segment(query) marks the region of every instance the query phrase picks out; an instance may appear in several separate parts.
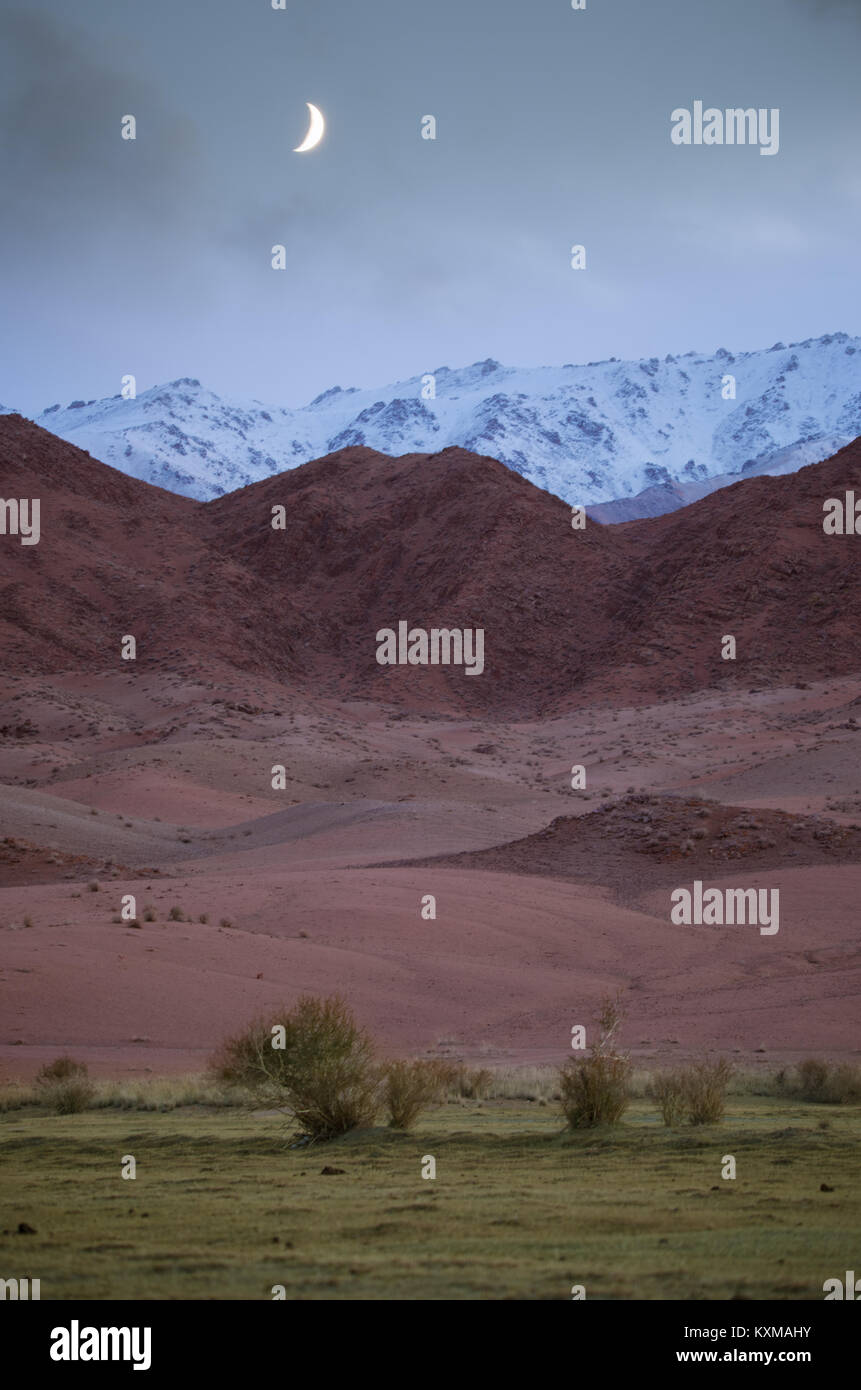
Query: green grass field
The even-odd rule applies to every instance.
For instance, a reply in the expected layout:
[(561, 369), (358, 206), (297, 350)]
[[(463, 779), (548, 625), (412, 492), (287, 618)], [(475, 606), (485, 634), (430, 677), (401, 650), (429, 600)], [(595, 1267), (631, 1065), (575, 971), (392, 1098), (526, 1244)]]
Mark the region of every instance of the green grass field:
[[(564, 1134), (556, 1107), (512, 1101), (454, 1103), (426, 1113), (410, 1136), (377, 1129), (301, 1149), (287, 1149), (282, 1119), (272, 1114), (189, 1108), (157, 1113), (99, 1110), (63, 1117), (21, 1109), (0, 1117), (0, 1277), (40, 1278), (43, 1299), (271, 1299), (273, 1285), (283, 1285), (289, 1299), (570, 1299), (572, 1284), (584, 1284), (587, 1299), (822, 1299), (823, 1280), (861, 1266), (860, 1108), (808, 1105), (759, 1097), (735, 1097), (721, 1126), (666, 1131), (646, 1101), (635, 1101), (621, 1127)], [(121, 1157), (136, 1157), (137, 1179), (121, 1179)], [(737, 1178), (721, 1179), (724, 1154), (736, 1156)], [(422, 1156), (436, 1158), (436, 1180), (421, 1178)], [(18, 1234), (21, 1221), (35, 1228), (35, 1234)], [(346, 1171), (322, 1176), (325, 1165)]]

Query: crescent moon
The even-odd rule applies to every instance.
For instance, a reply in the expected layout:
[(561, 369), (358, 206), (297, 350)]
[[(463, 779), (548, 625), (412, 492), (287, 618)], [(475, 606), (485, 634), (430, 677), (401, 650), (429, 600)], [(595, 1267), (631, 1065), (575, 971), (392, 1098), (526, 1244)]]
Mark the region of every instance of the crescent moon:
[(317, 107), (310, 102), (306, 102), (310, 113), (310, 122), (308, 131), (304, 140), (293, 152), (306, 152), (316, 147), (322, 138), (325, 130), (325, 123), (323, 115)]

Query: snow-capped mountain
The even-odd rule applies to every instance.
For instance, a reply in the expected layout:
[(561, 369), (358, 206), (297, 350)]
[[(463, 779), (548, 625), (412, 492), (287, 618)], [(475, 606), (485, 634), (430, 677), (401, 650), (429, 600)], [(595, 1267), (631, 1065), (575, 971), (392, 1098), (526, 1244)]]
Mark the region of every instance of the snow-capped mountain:
[(51, 407), (36, 418), (39, 424), (122, 471), (178, 493), (206, 500), (348, 445), (364, 445), (387, 453), (436, 452), (455, 444), (497, 458), (543, 488), (580, 505), (631, 496), (659, 484), (697, 482), (715, 475), (768, 470), (770, 458), (780, 455), (775, 471), (823, 457), (861, 433), (861, 340), (839, 333), (796, 344), (734, 354), (722, 348), (710, 356), (690, 352), (683, 356), (524, 369), (508, 368), (490, 359), (459, 370), (441, 367), (426, 375), (373, 390), (333, 387), (301, 409), (226, 401), (187, 377), (143, 392), (133, 400), (120, 397)]

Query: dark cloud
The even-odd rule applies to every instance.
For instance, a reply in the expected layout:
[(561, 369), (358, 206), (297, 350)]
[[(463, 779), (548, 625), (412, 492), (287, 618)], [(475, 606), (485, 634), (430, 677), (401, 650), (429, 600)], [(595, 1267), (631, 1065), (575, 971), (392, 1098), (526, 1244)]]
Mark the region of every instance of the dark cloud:
[[(44, 216), (52, 207), (68, 226), (69, 219), (87, 224), (107, 213), (131, 223), (161, 221), (167, 207), (175, 206), (177, 193), (201, 182), (200, 147), (194, 121), (186, 111), (172, 110), (155, 83), (125, 69), (123, 53), (93, 55), (92, 39), (76, 24), (40, 13), (19, 10), (0, 14), (0, 171), (6, 195), (19, 215)], [(139, 120), (138, 140), (133, 143), (120, 138), (122, 116), (131, 113)], [(15, 220), (7, 214), (3, 219), (4, 234), (15, 236)]]
[[(336, 381), (367, 385), (488, 356), (522, 364), (765, 344), (858, 325), (844, 318), (860, 279), (854, 231), (859, 215), (857, 59), (844, 24), (823, 19), (858, 12), (856, 0), (728, 0), (720, 6), (681, 0), (597, 0), (584, 11), (521, 0), (438, 0), (430, 7), (389, 0), (329, 0), (273, 12), (265, 0), (210, 0), (204, 7), (160, 0), (132, 6), (101, 0), (32, 0), (0, 17), (0, 261), (7, 333), (16, 325), (0, 400), (34, 409), (50, 400), (112, 393), (123, 371), (136, 371), (140, 386), (179, 375), (198, 376), (215, 389), (300, 404)], [(766, 160), (755, 150), (679, 150), (669, 142), (669, 114), (699, 97), (719, 105), (780, 106), (781, 153)], [(309, 156), (292, 155), (305, 130), (307, 100), (320, 104), (329, 124), (323, 147)], [(580, 279), (567, 265), (574, 241), (588, 245), (589, 269)], [(421, 141), (418, 122), (428, 112), (439, 119), (438, 141)], [(129, 112), (138, 119), (138, 140), (120, 140), (120, 119)], [(287, 271), (269, 269), (270, 247), (287, 246)]]

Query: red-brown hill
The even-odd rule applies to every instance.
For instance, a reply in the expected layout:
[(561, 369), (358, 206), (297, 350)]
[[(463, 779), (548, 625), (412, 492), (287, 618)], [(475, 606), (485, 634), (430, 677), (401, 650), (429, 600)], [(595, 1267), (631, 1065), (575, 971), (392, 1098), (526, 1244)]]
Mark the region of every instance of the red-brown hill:
[[(219, 549), (259, 577), (261, 584), (289, 595), (315, 625), (312, 649), (334, 658), (344, 691), (360, 691), (418, 706), (480, 710), (534, 710), (575, 692), (590, 680), (605, 633), (605, 596), (624, 580), (625, 553), (610, 529), (588, 524), (585, 531), (572, 531), (571, 508), (492, 459), (452, 447), (434, 455), (415, 454), (394, 458), (353, 447), (268, 479), (207, 505), (207, 518)], [(378, 666), (376, 631), (396, 628), (401, 620), (416, 628), (482, 628), (485, 632), (485, 670), (481, 676), (467, 676), (463, 668)], [(272, 529), (272, 507), (285, 507), (285, 530)]]
[(203, 505), (129, 477), (17, 415), (0, 416), (0, 496), (40, 500), (40, 538), (38, 544), (25, 546), (17, 535), (0, 535), (0, 647), (6, 667), (29, 671), (132, 669), (120, 656), (122, 636), (136, 637), (138, 670), (201, 658), (259, 665), (270, 661), (274, 674), (284, 673), (290, 649), (289, 634), (271, 657), (266, 640), (247, 619), (254, 609), (257, 586), (253, 576), (218, 554), (203, 523)]
[[(861, 535), (825, 535), (823, 504), (829, 497), (843, 500), (848, 489), (861, 499), (861, 439), (857, 439), (830, 459), (781, 477), (759, 477), (733, 484), (677, 512), (612, 528), (627, 552), (626, 578), (615, 594), (619, 606), (614, 613), (624, 632), (607, 657), (618, 681), (630, 680), (636, 689), (658, 694), (716, 684), (733, 677), (765, 684), (804, 677), (811, 680), (858, 669), (861, 664), (861, 627), (853, 621), (861, 598)], [(720, 659), (721, 637), (727, 633), (737, 638), (737, 661)]]
[(732, 865), (760, 873), (787, 867), (860, 862), (861, 856), (861, 829), (815, 815), (806, 817), (760, 807), (756, 812), (697, 796), (633, 793), (578, 816), (560, 816), (535, 834), (482, 850), (399, 862), (399, 866), (422, 865), (535, 875), (609, 884), (627, 898), (652, 888), (724, 875)]
[[(41, 543), (23, 547), (16, 536), (0, 536), (0, 640), (22, 669), (117, 668), (122, 634), (137, 636), (139, 663), (225, 665), (324, 692), (363, 695), (422, 708), (526, 715), (602, 697), (623, 703), (711, 685), (812, 679), (861, 667), (861, 629), (853, 619), (861, 598), (861, 536), (825, 536), (822, 526), (824, 499), (861, 489), (861, 441), (792, 476), (744, 480), (672, 515), (617, 526), (571, 529), (571, 509), (492, 459), (455, 449), (391, 458), (366, 449), (346, 449), (204, 505), (175, 496), (113, 470), (16, 415), (0, 418), (2, 496), (41, 498)], [(474, 677), (457, 667), (379, 667), (376, 631), (404, 620), (412, 627), (484, 628), (485, 671)], [(721, 639), (728, 633), (737, 638), (737, 661), (721, 660)], [(285, 529), (272, 529), (273, 506), (285, 508)]]

